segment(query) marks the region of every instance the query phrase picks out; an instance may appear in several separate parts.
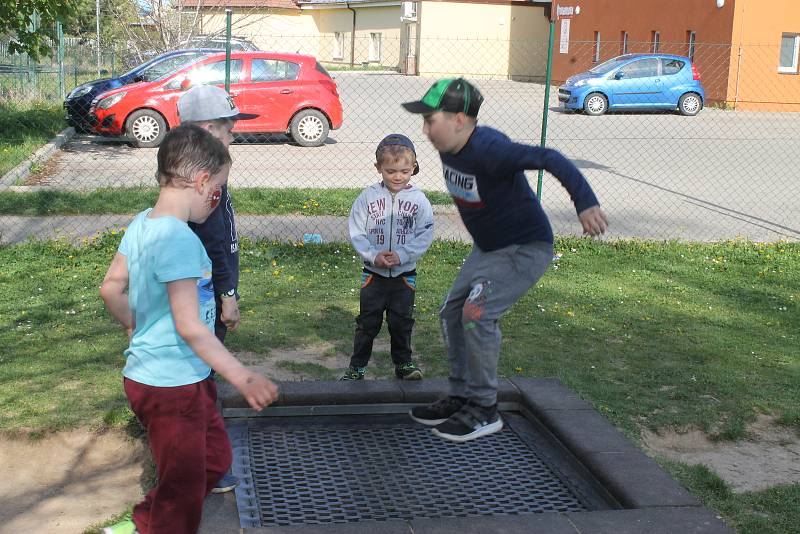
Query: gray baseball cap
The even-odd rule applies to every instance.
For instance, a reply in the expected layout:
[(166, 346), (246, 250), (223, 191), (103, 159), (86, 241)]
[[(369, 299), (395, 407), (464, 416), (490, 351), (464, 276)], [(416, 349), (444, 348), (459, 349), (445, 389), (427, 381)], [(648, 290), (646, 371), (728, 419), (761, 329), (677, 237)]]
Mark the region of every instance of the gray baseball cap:
[(222, 88), (212, 85), (194, 85), (179, 98), (177, 106), (180, 122), (195, 122), (215, 120), (219, 119), (246, 120), (256, 118), (258, 114), (241, 113), (228, 93)]

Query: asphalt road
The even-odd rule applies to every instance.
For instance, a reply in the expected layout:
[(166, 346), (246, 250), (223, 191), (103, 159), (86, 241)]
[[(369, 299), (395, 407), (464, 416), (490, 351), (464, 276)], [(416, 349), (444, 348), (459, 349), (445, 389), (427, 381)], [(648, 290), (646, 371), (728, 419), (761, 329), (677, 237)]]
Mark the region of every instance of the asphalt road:
[[(674, 114), (615, 114), (593, 117), (559, 111), (554, 88), (550, 100), (548, 146), (561, 150), (583, 170), (613, 222), (610, 236), (667, 239), (715, 240), (743, 237), (754, 240), (799, 239), (800, 227), (800, 114), (735, 112), (706, 108), (696, 117), (684, 117)], [(234, 165), (230, 180), (232, 190), (244, 187), (363, 187), (379, 179), (373, 167), (375, 145), (386, 133), (399, 132), (409, 135), (416, 143), (421, 171), (414, 183), (428, 190), (444, 190), (438, 156), (421, 133), (422, 118), (404, 112), (399, 103), (420, 98), (434, 79), (377, 73), (341, 73), (336, 76), (345, 113), (343, 128), (333, 132), (324, 147), (302, 148), (281, 137), (244, 140), (232, 146)], [(63, 188), (125, 187), (154, 183), (156, 149), (135, 149), (115, 139), (77, 137), (67, 144), (46, 168), (45, 185)], [(486, 99), (481, 112), (481, 123), (499, 128), (519, 142), (538, 144), (540, 139), (544, 86), (504, 80), (476, 80)], [(568, 196), (554, 177), (545, 175), (541, 198), (558, 234), (574, 233), (580, 229)], [(258, 227), (240, 223), (242, 233), (262, 234)], [(528, 174), (535, 189), (536, 172)]]

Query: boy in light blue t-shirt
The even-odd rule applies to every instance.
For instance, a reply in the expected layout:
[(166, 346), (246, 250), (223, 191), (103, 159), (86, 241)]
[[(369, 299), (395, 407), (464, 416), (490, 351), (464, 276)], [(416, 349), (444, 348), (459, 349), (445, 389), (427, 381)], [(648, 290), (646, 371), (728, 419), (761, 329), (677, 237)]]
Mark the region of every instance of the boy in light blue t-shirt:
[(158, 484), (134, 507), (132, 517), (103, 530), (106, 534), (157, 533), (195, 533), (199, 527), (205, 497), (231, 465), (231, 448), (216, 402), (216, 384), (210, 376), (212, 368), (232, 384), (256, 411), (277, 400), (277, 387), (266, 378), (245, 368), (214, 335), (215, 304), (210, 261), (202, 244), (186, 222), (203, 222), (220, 203), (222, 187), (226, 184), (231, 160), (226, 147), (205, 130), (195, 125), (182, 125), (168, 132), (158, 151), (159, 197), (154, 207), (139, 213), (127, 229), (99, 291), (111, 314), (127, 329), (130, 339), (124, 371), (124, 388), (132, 409), (146, 430), (158, 473)]

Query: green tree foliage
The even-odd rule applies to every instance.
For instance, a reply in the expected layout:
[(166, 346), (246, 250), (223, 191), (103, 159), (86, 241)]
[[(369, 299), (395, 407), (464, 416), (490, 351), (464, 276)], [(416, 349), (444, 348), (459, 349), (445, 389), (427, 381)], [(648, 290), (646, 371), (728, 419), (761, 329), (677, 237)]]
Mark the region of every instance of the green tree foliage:
[(8, 34), (10, 38), (9, 50), (13, 52), (26, 53), (35, 58), (48, 54), (51, 50), (49, 42), (56, 38), (55, 22), (59, 21), (65, 24), (70, 22), (76, 14), (76, 0), (0, 0), (0, 34)]

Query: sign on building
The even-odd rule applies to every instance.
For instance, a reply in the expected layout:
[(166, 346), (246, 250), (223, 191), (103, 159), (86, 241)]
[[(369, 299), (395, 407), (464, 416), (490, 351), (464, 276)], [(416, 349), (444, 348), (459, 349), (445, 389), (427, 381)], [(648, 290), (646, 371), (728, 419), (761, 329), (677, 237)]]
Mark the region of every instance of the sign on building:
[(570, 19), (562, 19), (561, 22), (560, 41), (559, 52), (562, 54), (567, 54), (569, 51), (569, 45), (570, 23), (571, 23)]

